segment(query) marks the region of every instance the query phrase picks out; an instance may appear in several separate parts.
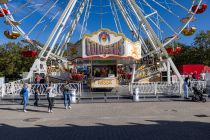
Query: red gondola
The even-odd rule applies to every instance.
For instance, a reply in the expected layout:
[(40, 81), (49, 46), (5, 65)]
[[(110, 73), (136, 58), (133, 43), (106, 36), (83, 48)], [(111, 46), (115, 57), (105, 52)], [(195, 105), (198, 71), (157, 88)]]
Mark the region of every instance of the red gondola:
[[(194, 5), (192, 8), (192, 12), (197, 13), (195, 14), (200, 14), (204, 12), (207, 8), (207, 4), (200, 4), (202, 5), (198, 7), (198, 5)], [(196, 12), (197, 7), (198, 9)]]
[(4, 17), (4, 15), (7, 15), (9, 13), (8, 10), (7, 10), (4, 8), (0, 8), (0, 17)]
[(23, 57), (36, 57), (37, 55), (37, 51), (33, 50), (32, 51), (28, 50), (24, 50), (26, 51), (22, 51), (21, 54)]
[(181, 47), (175, 47), (177, 48), (168, 47), (170, 48), (166, 48), (167, 53), (170, 55), (175, 55), (180, 53), (181, 51)]

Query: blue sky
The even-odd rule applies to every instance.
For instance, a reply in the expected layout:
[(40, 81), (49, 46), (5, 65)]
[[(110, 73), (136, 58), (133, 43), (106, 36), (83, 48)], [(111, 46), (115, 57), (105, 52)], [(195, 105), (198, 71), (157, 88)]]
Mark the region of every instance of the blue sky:
[[(104, 28), (108, 28), (112, 30), (117, 31), (112, 16), (111, 11), (109, 6), (109, 0), (102, 0), (103, 9), (100, 6), (101, 4), (99, 0), (93, 0), (93, 6), (90, 12), (90, 19), (89, 17), (86, 33), (90, 33), (95, 31), (99, 29), (101, 20)], [(41, 24), (30, 34), (30, 38), (38, 40), (44, 43), (47, 39), (56, 23), (58, 17), (55, 18), (55, 21), (48, 25), (50, 21), (58, 11), (62, 11), (67, 3), (67, 0), (60, 0), (56, 5), (56, 7), (47, 15), (42, 24)], [(56, 0), (50, 0), (50, 2), (45, 6), (30, 17), (28, 19), (24, 20), (20, 27), (27, 33), (43, 15), (50, 6)], [(198, 29), (196, 33), (202, 30), (210, 30), (210, 26), (209, 22), (210, 18), (210, 11), (208, 7), (205, 12), (196, 16), (196, 21), (190, 23), (190, 26), (194, 26)], [(40, 6), (38, 5), (34, 6), (34, 2), (35, 3), (44, 3), (43, 0), (32, 0), (32, 5), (31, 2), (28, 6), (33, 5), (32, 7), (18, 9), (18, 12), (14, 14), (15, 19), (20, 20), (24, 17), (28, 15), (34, 9)], [(172, 16), (168, 16), (166, 12), (159, 7), (158, 6), (154, 6), (167, 21), (170, 24), (176, 28), (179, 23), (179, 19)], [(8, 40), (2, 33), (6, 30), (11, 30), (10, 26), (4, 24), (4, 18), (0, 18), (0, 24), (1, 22), (0, 31), (0, 44), (8, 42), (14, 40)], [(12, 12), (19, 7), (24, 4), (28, 0), (17, 0), (19, 1), (12, 0), (8, 5)], [(84, 15), (82, 15), (78, 25), (77, 26), (74, 34), (71, 41), (76, 42), (78, 39)], [(122, 18), (123, 17), (119, 14), (121, 25), (123, 29), (123, 33), (130, 38), (132, 38), (129, 30)], [(193, 38), (194, 40), (195, 35), (186, 37), (182, 35), (180, 37), (180, 42), (184, 43), (189, 45), (193, 43)], [(178, 9), (176, 12), (177, 15), (184, 16)], [(47, 24), (48, 29), (41, 33), (41, 31)], [(170, 33), (166, 31), (164, 33), (165, 37)], [(209, 5), (210, 5), (209, 0), (203, 1)], [(100, 13), (101, 9), (103, 13), (102, 19)], [(67, 23), (67, 25), (71, 23), (71, 19)], [(68, 32), (67, 28), (63, 33)], [(162, 26), (161, 28), (166, 29)], [(62, 13), (60, 12), (59, 16)], [(16, 40), (18, 41), (22, 39)]]

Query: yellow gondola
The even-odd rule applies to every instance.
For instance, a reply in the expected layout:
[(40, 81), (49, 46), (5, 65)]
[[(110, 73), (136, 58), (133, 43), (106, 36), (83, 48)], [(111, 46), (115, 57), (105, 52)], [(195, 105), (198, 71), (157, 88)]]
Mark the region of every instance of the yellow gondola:
[(8, 0), (0, 0), (0, 4), (7, 4), (8, 2)]
[(182, 34), (186, 36), (190, 36), (194, 34), (196, 32), (197, 28), (196, 27), (192, 27), (190, 28), (189, 27), (185, 28), (182, 32)]
[(18, 39), (16, 38), (20, 37), (20, 33), (13, 31), (11, 34), (9, 31), (5, 31), (4, 34), (8, 39)]

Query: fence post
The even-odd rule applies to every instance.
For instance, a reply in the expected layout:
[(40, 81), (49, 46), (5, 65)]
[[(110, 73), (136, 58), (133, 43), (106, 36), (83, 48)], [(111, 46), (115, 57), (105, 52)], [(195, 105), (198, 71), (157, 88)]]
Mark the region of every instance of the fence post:
[(183, 82), (181, 80), (179, 83), (179, 94), (182, 95), (182, 88)]
[(154, 83), (154, 87), (155, 91), (154, 91), (157, 99), (157, 83)]
[(135, 83), (130, 83), (130, 92), (132, 96), (133, 94), (133, 84)]
[(6, 87), (5, 89), (6, 84), (2, 84), (2, 98), (3, 98), (5, 94), (5, 91)]

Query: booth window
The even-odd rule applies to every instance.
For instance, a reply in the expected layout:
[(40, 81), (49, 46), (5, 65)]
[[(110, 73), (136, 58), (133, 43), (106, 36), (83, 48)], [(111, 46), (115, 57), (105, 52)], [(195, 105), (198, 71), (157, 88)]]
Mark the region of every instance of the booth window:
[(114, 65), (109, 65), (105, 66), (93, 66), (92, 76), (93, 75), (95, 77), (116, 77), (116, 66)]

